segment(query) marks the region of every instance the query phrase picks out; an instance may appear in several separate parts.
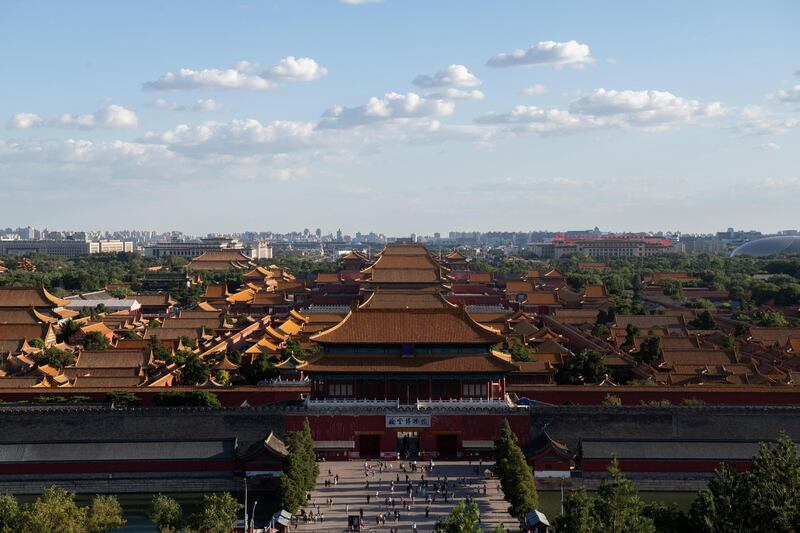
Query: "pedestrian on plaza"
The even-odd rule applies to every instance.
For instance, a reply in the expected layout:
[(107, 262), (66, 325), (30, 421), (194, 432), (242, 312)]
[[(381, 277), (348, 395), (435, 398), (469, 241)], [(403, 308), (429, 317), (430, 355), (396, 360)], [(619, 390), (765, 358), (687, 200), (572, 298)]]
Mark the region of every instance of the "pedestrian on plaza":
[(425, 510), (425, 514), (426, 520), (429, 516), (430, 510), (430, 507), (428, 506), (426, 506)]
[(364, 516), (364, 512), (363, 508), (360, 508), (359, 511), (359, 515), (362, 520)]
[(417, 532), (417, 524), (415, 523), (413, 523), (412, 527), (412, 531), (415, 533)]

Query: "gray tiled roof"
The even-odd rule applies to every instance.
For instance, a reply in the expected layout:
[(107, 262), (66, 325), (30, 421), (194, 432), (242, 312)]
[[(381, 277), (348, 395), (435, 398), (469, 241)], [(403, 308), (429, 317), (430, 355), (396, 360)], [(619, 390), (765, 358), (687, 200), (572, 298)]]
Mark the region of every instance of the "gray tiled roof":
[(580, 443), (580, 454), (583, 459), (610, 459), (614, 456), (620, 460), (631, 459), (656, 460), (683, 459), (692, 460), (749, 460), (758, 453), (758, 441), (694, 440), (600, 440), (584, 439)]
[(0, 463), (75, 462), (154, 460), (223, 459), (234, 458), (235, 440), (223, 440), (169, 441), (103, 441), (51, 442), (17, 443), (0, 443)]

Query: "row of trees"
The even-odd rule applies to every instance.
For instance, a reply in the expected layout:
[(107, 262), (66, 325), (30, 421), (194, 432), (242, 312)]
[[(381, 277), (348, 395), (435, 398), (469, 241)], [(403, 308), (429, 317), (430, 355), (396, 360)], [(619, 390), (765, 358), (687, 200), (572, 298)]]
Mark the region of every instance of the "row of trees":
[(200, 508), (197, 512), (187, 517), (178, 501), (166, 495), (158, 494), (153, 498), (149, 515), (150, 519), (157, 527), (160, 533), (174, 533), (181, 530), (187, 533), (229, 533), (235, 524), (239, 511), (244, 507), (229, 493), (204, 495)]
[[(123, 527), (126, 523), (120, 503), (114, 495), (96, 495), (85, 508), (77, 505), (74, 493), (52, 486), (45, 489), (41, 496), (31, 503), (22, 504), (10, 493), (0, 494), (0, 533), (40, 533), (47, 532), (70, 533), (106, 533)], [(205, 495), (198, 511), (186, 517), (180, 505), (174, 498), (159, 494), (153, 497), (149, 515), (160, 533), (174, 533), (180, 530), (190, 533), (230, 533), (242, 505), (229, 493)]]
[(800, 529), (800, 460), (796, 446), (788, 436), (780, 435), (775, 443), (761, 445), (749, 471), (739, 472), (722, 465), (706, 489), (700, 492), (686, 514), (676, 507), (657, 502), (644, 502), (614, 460), (609, 467), (610, 477), (602, 482), (596, 494), (592, 495), (582, 490), (569, 492), (564, 501), (564, 513), (554, 521), (558, 533), (797, 533)]
[(70, 533), (105, 533), (123, 527), (127, 521), (123, 518), (122, 509), (116, 497), (109, 495), (96, 495), (87, 507), (78, 506), (75, 500), (75, 494), (52, 486), (45, 489), (42, 495), (33, 502), (21, 505), (14, 496), (8, 493), (0, 494), (0, 533), (36, 533), (49, 532)]
[(313, 440), (308, 419), (304, 419), (302, 428), (298, 431), (288, 432), (286, 436), (286, 444), (289, 453), (284, 461), (283, 472), (280, 477), (281, 497), (281, 504), (284, 509), (294, 514), (307, 503), (307, 495), (314, 488), (319, 472), (319, 466), (316, 461), (316, 455), (313, 448)]

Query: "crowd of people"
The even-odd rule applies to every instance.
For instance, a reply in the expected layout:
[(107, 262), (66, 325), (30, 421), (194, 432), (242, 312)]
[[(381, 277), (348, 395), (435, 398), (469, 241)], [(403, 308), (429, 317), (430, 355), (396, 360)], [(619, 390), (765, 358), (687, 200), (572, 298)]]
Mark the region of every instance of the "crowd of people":
[[(309, 496), (309, 510), (303, 509), (300, 514), (300, 520), (304, 523), (325, 523), (325, 510), (344, 510), (347, 531), (358, 531), (372, 528), (367, 523), (373, 523), (377, 529), (390, 524), (389, 533), (400, 533), (399, 526), (404, 519), (415, 518), (424, 513), (425, 520), (444, 518), (441, 505), (453, 505), (463, 499), (467, 504), (474, 502), (474, 495), (487, 495), (486, 479), (467, 477), (450, 478), (445, 472), (437, 471), (434, 461), (419, 462), (414, 460), (397, 462), (380, 460), (376, 461), (365, 461), (363, 465), (363, 505), (354, 504), (351, 498), (340, 504), (335, 501), (335, 496), (326, 496), (324, 501), (312, 502)], [(340, 487), (340, 475), (329, 468), (321, 481), (323, 488), (328, 490)], [(417, 523), (413, 519), (404, 526), (406, 531), (417, 532)], [(476, 465), (474, 472), (479, 475), (480, 469)], [(364, 515), (371, 514), (371, 518)]]

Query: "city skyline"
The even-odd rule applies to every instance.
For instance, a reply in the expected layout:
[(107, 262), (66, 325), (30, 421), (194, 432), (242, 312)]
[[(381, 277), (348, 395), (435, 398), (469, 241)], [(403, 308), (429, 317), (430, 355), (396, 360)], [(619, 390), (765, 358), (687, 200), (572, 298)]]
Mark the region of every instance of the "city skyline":
[(602, 228), (607, 231), (677, 231), (709, 234), (731, 226), (771, 233), (796, 227), (795, 200), (800, 189), (798, 138), (800, 81), (795, 27), (799, 7), (790, 1), (736, 8), (719, 2), (635, 8), (635, 4), (559, 6), (514, 2), (469, 5), (391, 0), (364, 2), (245, 2), (222, 10), (213, 5), (81, 3), (7, 4), (0, 8), (0, 41), (7, 78), (0, 90), (0, 197), (5, 207), (0, 225), (75, 228), (150, 226), (198, 235), (268, 228), (279, 233), (302, 227), (340, 229), (352, 235), (361, 227), (393, 235), (444, 233), (448, 228), (520, 231), (524, 228)]

